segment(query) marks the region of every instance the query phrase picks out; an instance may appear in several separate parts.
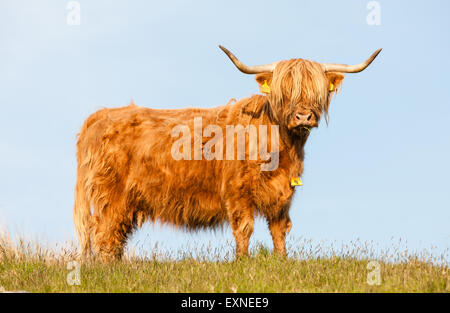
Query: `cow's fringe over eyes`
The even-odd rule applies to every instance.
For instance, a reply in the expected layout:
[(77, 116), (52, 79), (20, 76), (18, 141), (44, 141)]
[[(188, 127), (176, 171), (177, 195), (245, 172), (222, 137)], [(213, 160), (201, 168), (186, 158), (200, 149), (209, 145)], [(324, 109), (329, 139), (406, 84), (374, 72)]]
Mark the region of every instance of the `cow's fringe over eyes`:
[(270, 86), (271, 90), (271, 94), (269, 95), (271, 107), (279, 119), (289, 115), (281, 112), (291, 111), (297, 106), (303, 106), (313, 111), (319, 117), (323, 112), (327, 118), (329, 105), (328, 96), (328, 82), (319, 63), (301, 59), (291, 59), (293, 60), (280, 61), (275, 68)]

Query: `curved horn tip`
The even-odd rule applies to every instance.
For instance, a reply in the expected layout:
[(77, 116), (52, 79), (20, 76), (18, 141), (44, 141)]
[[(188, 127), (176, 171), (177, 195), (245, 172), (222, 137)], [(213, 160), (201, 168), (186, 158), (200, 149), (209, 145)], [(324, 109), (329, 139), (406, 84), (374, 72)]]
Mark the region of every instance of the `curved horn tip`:
[(365, 61), (357, 65), (335, 64), (330, 64), (326, 63), (322, 64), (322, 67), (325, 72), (331, 72), (336, 71), (334, 72), (351, 73), (358, 73), (366, 69), (374, 60), (382, 50), (381, 48), (372, 53), (372, 55)]
[(378, 55), (382, 50), (382, 48), (377, 49), (374, 53), (373, 52), (374, 57), (378, 56)]
[(226, 48), (221, 45), (218, 45), (220, 49), (224, 52), (237, 68), (242, 72), (246, 74), (256, 74), (266, 72), (273, 72), (274, 69), (277, 63), (267, 64), (264, 65), (248, 66), (243, 63), (230, 51)]
[(223, 46), (219, 44), (218, 46), (221, 50), (225, 52), (230, 51), (228, 49)]
[(237, 59), (237, 58), (233, 53), (223, 46), (222, 45), (218, 45), (218, 46), (233, 62), (234, 64), (234, 60), (232, 59)]
[(363, 70), (371, 64), (379, 54), (382, 50), (382, 48), (380, 48), (376, 50), (369, 58), (366, 62), (368, 62), (367, 66), (363, 69)]

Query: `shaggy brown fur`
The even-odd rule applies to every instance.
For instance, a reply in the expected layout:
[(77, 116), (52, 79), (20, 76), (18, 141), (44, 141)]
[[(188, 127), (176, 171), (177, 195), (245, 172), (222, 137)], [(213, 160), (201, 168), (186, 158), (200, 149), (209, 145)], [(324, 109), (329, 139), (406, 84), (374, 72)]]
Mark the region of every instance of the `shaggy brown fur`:
[[(212, 228), (229, 221), (236, 241), (236, 254), (240, 256), (247, 253), (255, 215), (259, 214), (267, 219), (276, 252), (285, 254), (285, 237), (291, 227), (289, 211), (295, 188), (290, 185), (290, 178), (301, 176), (303, 171), (304, 145), (310, 132), (302, 127), (292, 127), (292, 120), (297, 112), (315, 114), (309, 127), (316, 127), (322, 114), (327, 114), (330, 99), (333, 92), (328, 90), (331, 81), (337, 88), (344, 76), (337, 73), (324, 73), (318, 63), (299, 59), (279, 62), (273, 73), (257, 74), (256, 79), (260, 85), (267, 79), (272, 91), (269, 95), (255, 95), (224, 106), (208, 109), (191, 109), (161, 110), (139, 107), (133, 104), (126, 107), (101, 110), (91, 115), (85, 122), (80, 132), (77, 147), (77, 178), (74, 211), (74, 219), (83, 256), (91, 255), (91, 248), (106, 260), (120, 258), (128, 236), (146, 221), (157, 221), (190, 229)], [(263, 160), (249, 161), (247, 148), (245, 160), (193, 160), (174, 160), (171, 154), (171, 146), (179, 138), (172, 138), (171, 131), (174, 126), (181, 124), (189, 126), (193, 135), (193, 118), (202, 116), (203, 127), (209, 124), (219, 125), (226, 136), (225, 125), (280, 125), (279, 166), (275, 171), (261, 171), (260, 166)], [(204, 143), (210, 138), (202, 138)]]

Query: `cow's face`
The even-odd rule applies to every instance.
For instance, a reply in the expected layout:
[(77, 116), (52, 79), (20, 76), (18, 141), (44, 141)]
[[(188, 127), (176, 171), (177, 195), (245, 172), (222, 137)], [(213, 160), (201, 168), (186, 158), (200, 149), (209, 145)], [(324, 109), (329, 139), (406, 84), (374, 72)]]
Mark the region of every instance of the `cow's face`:
[(322, 115), (327, 115), (330, 101), (332, 96), (340, 86), (344, 78), (343, 74), (332, 72), (324, 72), (320, 64), (302, 59), (294, 59), (292, 60), (279, 62), (272, 73), (261, 73), (256, 76), (256, 80), (261, 87), (261, 90), (266, 93), (271, 107), (281, 126), (285, 127), (291, 132), (298, 135), (309, 132), (313, 128), (318, 126), (320, 119)]

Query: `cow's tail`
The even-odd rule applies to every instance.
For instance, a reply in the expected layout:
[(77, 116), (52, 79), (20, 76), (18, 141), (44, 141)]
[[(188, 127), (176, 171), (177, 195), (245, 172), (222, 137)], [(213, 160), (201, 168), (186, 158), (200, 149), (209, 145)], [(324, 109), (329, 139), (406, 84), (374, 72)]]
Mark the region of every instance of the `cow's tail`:
[(81, 174), (78, 170), (77, 183), (75, 189), (75, 200), (73, 214), (74, 223), (76, 232), (78, 236), (79, 243), (81, 250), (81, 258), (88, 258), (91, 254), (91, 231), (92, 227), (90, 203), (86, 191)]

